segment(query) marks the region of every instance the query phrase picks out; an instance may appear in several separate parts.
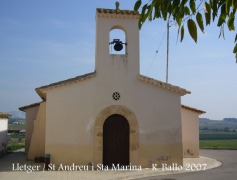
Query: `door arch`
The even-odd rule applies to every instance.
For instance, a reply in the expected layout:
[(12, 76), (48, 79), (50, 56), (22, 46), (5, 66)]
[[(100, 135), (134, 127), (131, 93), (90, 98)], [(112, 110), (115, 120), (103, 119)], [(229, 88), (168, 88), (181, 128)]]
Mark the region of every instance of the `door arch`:
[(127, 120), (124, 116), (117, 114), (116, 114), (109, 116), (105, 121), (103, 127), (103, 165), (112, 166), (112, 164), (117, 165), (117, 164), (122, 165), (128, 165), (129, 163), (129, 135), (130, 129), (129, 124)]
[(103, 126), (108, 117), (115, 114), (118, 114), (124, 117), (125, 117), (129, 124), (130, 129), (129, 136), (129, 149), (129, 163), (133, 164), (134, 165), (139, 165), (139, 126), (138, 121), (134, 112), (125, 106), (121, 105), (112, 105), (103, 109), (97, 114), (94, 127), (94, 159), (93, 163), (96, 164), (102, 164), (103, 162)]

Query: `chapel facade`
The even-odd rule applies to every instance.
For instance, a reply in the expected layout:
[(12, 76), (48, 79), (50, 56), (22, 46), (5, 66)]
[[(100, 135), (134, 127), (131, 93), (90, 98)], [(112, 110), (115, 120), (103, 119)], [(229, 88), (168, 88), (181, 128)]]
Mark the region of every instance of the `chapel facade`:
[[(170, 164), (175, 163), (182, 165), (184, 157), (199, 157), (198, 124), (198, 115), (204, 113), (203, 111), (186, 106), (181, 105), (181, 97), (192, 92), (187, 90), (140, 74), (140, 63), (139, 32), (138, 23), (139, 15), (136, 11), (113, 9), (104, 9), (98, 8), (96, 11), (96, 46), (95, 71), (87, 74), (37, 88), (36, 91), (43, 101), (41, 102), (18, 108), (26, 113), (26, 151), (28, 159), (33, 159), (50, 153), (51, 162), (55, 164), (71, 164), (73, 163), (82, 165), (91, 164), (102, 164), (110, 166), (113, 164), (130, 165), (128, 164), (139, 165), (143, 167), (151, 167), (155, 162), (159, 167), (163, 163)], [(110, 32), (115, 29), (123, 30), (125, 37), (124, 42), (117, 39), (110, 41)], [(110, 50), (111, 45), (116, 50), (123, 49), (123, 54), (113, 54)]]

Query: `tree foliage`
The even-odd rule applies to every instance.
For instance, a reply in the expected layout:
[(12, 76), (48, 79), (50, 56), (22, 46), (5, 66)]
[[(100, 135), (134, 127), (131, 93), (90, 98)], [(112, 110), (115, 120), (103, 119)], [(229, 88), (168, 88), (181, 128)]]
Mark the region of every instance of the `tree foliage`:
[[(135, 11), (141, 10), (140, 14), (139, 23), (139, 27), (140, 29), (146, 20), (151, 21), (157, 19), (162, 19), (166, 21), (170, 21), (175, 22), (178, 26), (178, 34), (180, 34), (180, 41), (184, 40), (184, 26), (187, 26), (190, 35), (195, 42), (197, 42), (198, 37), (197, 30), (197, 26), (204, 34), (204, 28), (212, 23), (217, 19), (217, 27), (220, 28), (220, 32), (219, 37), (224, 36), (224, 30), (226, 25), (229, 31), (235, 31), (235, 18), (237, 7), (237, 0), (150, 0), (146, 3), (143, 3), (142, 0), (137, 0), (134, 6)], [(235, 46), (233, 52), (237, 60), (237, 33), (234, 40)]]

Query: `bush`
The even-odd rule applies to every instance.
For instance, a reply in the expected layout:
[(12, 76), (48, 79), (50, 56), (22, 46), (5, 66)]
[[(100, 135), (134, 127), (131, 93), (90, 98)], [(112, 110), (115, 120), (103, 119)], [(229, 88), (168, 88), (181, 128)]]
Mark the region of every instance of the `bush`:
[(13, 138), (17, 138), (18, 135), (16, 133), (12, 133), (10, 136)]
[(8, 147), (7, 148), (7, 152), (13, 152), (17, 150), (25, 147), (23, 144), (13, 144)]

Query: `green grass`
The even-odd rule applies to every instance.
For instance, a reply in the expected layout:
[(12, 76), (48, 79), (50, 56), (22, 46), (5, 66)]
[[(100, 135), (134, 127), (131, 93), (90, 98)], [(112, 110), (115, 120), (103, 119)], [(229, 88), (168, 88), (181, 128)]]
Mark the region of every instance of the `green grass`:
[(17, 150), (25, 147), (25, 145), (21, 144), (13, 144), (7, 147), (8, 154), (9, 153), (13, 152)]
[(8, 124), (8, 129), (16, 130), (20, 130), (25, 129), (25, 124)]
[(237, 149), (237, 139), (229, 139), (227, 140), (200, 140), (200, 148), (204, 148), (217, 149)]

